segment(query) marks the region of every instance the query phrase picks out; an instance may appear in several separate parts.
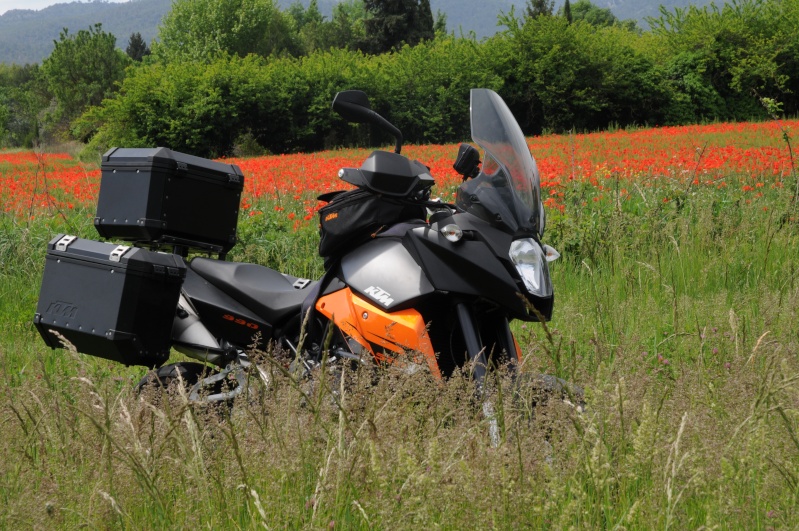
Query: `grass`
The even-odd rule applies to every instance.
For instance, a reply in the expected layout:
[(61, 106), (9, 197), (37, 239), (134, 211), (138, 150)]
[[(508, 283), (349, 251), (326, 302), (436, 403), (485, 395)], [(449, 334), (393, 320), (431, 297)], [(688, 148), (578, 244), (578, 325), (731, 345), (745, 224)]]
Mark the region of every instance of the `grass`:
[[(790, 187), (763, 187), (758, 198), (744, 188), (756, 181), (751, 175), (725, 174), (725, 186), (688, 186), (684, 180), (606, 181), (602, 190), (578, 179), (561, 186), (563, 211), (550, 210), (546, 240), (564, 254), (552, 271), (556, 292), (555, 316), (548, 325), (513, 323), (529, 371), (556, 374), (585, 387), (589, 409), (581, 415), (559, 403), (542, 404), (531, 415), (525, 389), (515, 397), (502, 377), (492, 382), (501, 444), (492, 447), (488, 422), (473, 402), (470, 381), (457, 376), (442, 384), (425, 375), (370, 368), (348, 375), (345, 387), (326, 377), (314, 392), (287, 377), (269, 353), (261, 353), (275, 384), (267, 391), (222, 413), (190, 406), (182, 395), (137, 397), (132, 389), (143, 372), (65, 350), (47, 350), (31, 325), (46, 242), (58, 231), (93, 237), (90, 216), (83, 210), (23, 222), (8, 216), (0, 218), (0, 373), (6, 384), (0, 387), (0, 528), (388, 528), (553, 528), (675, 529), (696, 528), (774, 529), (795, 527), (799, 487), (799, 220)], [(305, 277), (320, 273), (313, 225), (296, 226), (260, 198), (258, 217), (243, 216), (233, 258), (256, 261)]]

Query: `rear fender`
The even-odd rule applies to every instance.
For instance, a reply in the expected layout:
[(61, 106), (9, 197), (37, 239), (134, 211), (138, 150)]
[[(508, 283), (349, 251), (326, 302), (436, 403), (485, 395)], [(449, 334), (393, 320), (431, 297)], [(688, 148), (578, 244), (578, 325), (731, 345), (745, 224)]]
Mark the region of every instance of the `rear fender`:
[(408, 362), (427, 365), (434, 376), (440, 380), (441, 375), (433, 347), (429, 338), (424, 320), (419, 312), (411, 308), (389, 313), (357, 295), (347, 288), (319, 297), (315, 309), (329, 319), (347, 336), (353, 339), (367, 351), (371, 353), (378, 362), (394, 364)]

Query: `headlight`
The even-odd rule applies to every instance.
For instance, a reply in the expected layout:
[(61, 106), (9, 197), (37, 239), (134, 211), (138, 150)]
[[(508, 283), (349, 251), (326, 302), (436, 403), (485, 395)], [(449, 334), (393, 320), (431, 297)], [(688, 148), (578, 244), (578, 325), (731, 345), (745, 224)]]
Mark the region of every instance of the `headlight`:
[(543, 251), (540, 245), (531, 238), (524, 238), (512, 242), (509, 253), (510, 258), (524, 282), (528, 292), (534, 295), (542, 297), (551, 296), (553, 292)]

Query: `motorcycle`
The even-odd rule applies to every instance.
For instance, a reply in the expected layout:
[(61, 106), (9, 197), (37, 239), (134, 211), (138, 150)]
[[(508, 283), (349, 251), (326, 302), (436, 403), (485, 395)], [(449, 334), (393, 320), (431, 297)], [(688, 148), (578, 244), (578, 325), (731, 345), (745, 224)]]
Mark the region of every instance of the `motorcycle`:
[[(244, 392), (253, 371), (268, 385), (269, 373), (251, 360), (251, 348), (277, 344), (289, 353), (293, 369), (308, 374), (323, 361), (359, 364), (368, 359), (377, 364), (428, 370), (435, 378), (444, 379), (466, 368), (480, 387), (491, 367), (506, 366), (516, 372), (523, 356), (510, 328), (511, 320), (544, 321), (551, 319), (554, 296), (547, 263), (559, 257), (553, 248), (542, 243), (546, 220), (540, 193), (538, 169), (521, 130), (502, 97), (489, 89), (473, 89), (470, 94), (471, 138), (484, 152), (468, 144), (460, 144), (454, 167), (463, 178), (452, 204), (430, 199), (434, 180), (426, 166), (401, 154), (403, 135), (394, 125), (371, 109), (367, 95), (359, 90), (338, 92), (331, 108), (349, 122), (372, 124), (395, 137), (395, 151), (374, 150), (359, 168), (341, 168), (339, 178), (355, 188), (320, 197), (329, 203), (320, 210), (320, 253), (325, 259), (325, 274), (318, 280), (300, 278), (259, 265), (198, 255), (186, 263), (169, 339), (170, 347), (203, 363), (183, 362), (163, 365), (142, 380), (141, 385), (181, 379), (191, 385), (191, 400), (227, 401)], [(546, 385), (560, 388), (562, 382), (551, 378)], [(218, 367), (210, 376), (206, 364)]]

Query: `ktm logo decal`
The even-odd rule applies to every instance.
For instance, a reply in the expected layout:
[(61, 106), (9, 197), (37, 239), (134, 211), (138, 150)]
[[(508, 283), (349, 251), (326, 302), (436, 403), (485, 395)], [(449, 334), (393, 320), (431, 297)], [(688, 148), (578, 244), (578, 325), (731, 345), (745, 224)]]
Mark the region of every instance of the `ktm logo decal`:
[(375, 286), (371, 286), (365, 290), (364, 289), (364, 293), (370, 296), (382, 304), (387, 307), (391, 305), (394, 301), (390, 294), (381, 288)]
[(337, 218), (338, 216), (338, 212), (334, 212), (327, 214), (325, 218), (325, 221), (330, 221)]

